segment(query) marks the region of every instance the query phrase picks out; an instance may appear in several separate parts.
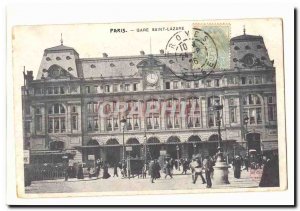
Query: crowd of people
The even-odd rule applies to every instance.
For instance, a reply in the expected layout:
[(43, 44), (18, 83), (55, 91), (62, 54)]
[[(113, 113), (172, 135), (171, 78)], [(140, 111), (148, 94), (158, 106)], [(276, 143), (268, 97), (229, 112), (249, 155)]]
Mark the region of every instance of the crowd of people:
[[(179, 159), (167, 158), (162, 160), (154, 159), (142, 164), (141, 171), (137, 173), (138, 177), (146, 178), (149, 174), (152, 183), (161, 178), (161, 172), (163, 173), (166, 180), (168, 178), (173, 179), (175, 169), (177, 174), (191, 174), (192, 183), (196, 184), (198, 178), (200, 175), (203, 184), (205, 184), (207, 188), (212, 188), (212, 183), (211, 179), (213, 178), (214, 168), (216, 157), (207, 156), (205, 157), (195, 157), (191, 159)], [(262, 177), (259, 186), (264, 187), (270, 187), (279, 186), (279, 170), (278, 157), (277, 155), (269, 156), (261, 156), (247, 155), (243, 157), (237, 155), (229, 161), (233, 168), (234, 176), (236, 179), (240, 179), (242, 170), (249, 171), (249, 169), (262, 169)], [(128, 171), (126, 162), (117, 162), (110, 166), (108, 162), (97, 159), (94, 166), (87, 168), (87, 172), (84, 173), (83, 166), (82, 164), (78, 164), (76, 168), (76, 179), (84, 179), (84, 175), (88, 174), (89, 179), (94, 177), (106, 179), (110, 178), (109, 167), (113, 167), (113, 177), (119, 177), (119, 171), (122, 178), (130, 177), (132, 173)], [(68, 178), (71, 174), (72, 171), (74, 175), (74, 167), (69, 166), (66, 170), (66, 175), (65, 179), (68, 180)]]

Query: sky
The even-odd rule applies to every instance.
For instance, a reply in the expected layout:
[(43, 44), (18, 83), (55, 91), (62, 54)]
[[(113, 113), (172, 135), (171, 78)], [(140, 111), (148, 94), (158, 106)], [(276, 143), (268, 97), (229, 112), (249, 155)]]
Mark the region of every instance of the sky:
[[(150, 48), (152, 54), (158, 54), (160, 49), (165, 49), (167, 42), (176, 31), (152, 32), (150, 28), (157, 27), (183, 27), (186, 29), (190, 29), (193, 23), (202, 24), (230, 24), (231, 33), (230, 37), (234, 37), (243, 34), (243, 28), (246, 28), (246, 34), (253, 35), (262, 35), (271, 60), (274, 59), (274, 66), (278, 69), (283, 68), (283, 56), (282, 51), (283, 47), (282, 40), (282, 23), (280, 19), (245, 19), (243, 20), (227, 20), (205, 21), (160, 22), (119, 23), (99, 24), (83, 24), (61, 25), (46, 25), (24, 26), (15, 26), (12, 33), (13, 49), (13, 70), (20, 73), (22, 76), (23, 67), (34, 72), (34, 77), (36, 77), (43, 54), (44, 49), (55, 46), (60, 45), (61, 35), (62, 34), (64, 45), (74, 48), (79, 54), (81, 58), (89, 58), (102, 57), (102, 53), (106, 53), (110, 56), (119, 56), (138, 55), (141, 50), (145, 51), (146, 55), (150, 53)], [(112, 33), (111, 29), (120, 30), (125, 29), (127, 33)], [(149, 27), (149, 31), (137, 32), (137, 29), (144, 29)]]

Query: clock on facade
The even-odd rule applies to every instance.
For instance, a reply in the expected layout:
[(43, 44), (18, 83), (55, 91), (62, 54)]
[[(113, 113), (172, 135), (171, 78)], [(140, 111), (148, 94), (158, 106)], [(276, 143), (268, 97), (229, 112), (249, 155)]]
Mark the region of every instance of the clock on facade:
[(152, 85), (156, 84), (158, 80), (158, 75), (155, 73), (149, 73), (146, 77), (147, 82)]

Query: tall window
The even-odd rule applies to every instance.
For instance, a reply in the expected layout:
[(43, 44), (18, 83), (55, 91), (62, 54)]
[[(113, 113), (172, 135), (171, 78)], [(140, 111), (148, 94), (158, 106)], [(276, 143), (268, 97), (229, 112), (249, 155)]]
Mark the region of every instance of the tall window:
[(166, 89), (170, 89), (170, 82), (166, 82), (165, 85)]
[(166, 126), (168, 129), (175, 128), (180, 128), (181, 123), (180, 116), (180, 102), (178, 99), (174, 98), (172, 99), (168, 99), (166, 103), (166, 107), (165, 122)]
[(53, 104), (48, 110), (48, 132), (51, 133), (62, 133), (66, 132), (66, 120), (65, 107), (61, 104)]
[(42, 130), (42, 117), (41, 108), (36, 108), (35, 111), (35, 124), (36, 132), (41, 132)]
[(178, 89), (178, 81), (174, 81), (173, 84), (173, 89)]
[(96, 102), (91, 102), (87, 103), (87, 112), (90, 113), (97, 113), (98, 111), (98, 103)]
[(105, 92), (108, 93), (110, 92), (110, 85), (105, 85)]
[(78, 115), (77, 108), (76, 106), (72, 106), (71, 111), (71, 124), (72, 130), (78, 130)]
[(159, 118), (160, 118), (159, 109), (159, 101), (154, 99), (147, 101), (146, 107), (147, 105), (146, 111), (147, 109), (146, 120), (146, 128), (149, 129), (159, 129), (160, 125)]
[(208, 116), (208, 127), (214, 127), (219, 125), (217, 125), (218, 121), (217, 117), (218, 115), (222, 116), (221, 114), (222, 110), (219, 111), (215, 110), (215, 105), (218, 103), (220, 103), (220, 97), (216, 96), (212, 96), (208, 98), (207, 106)]
[(249, 94), (246, 96), (244, 96), (242, 100), (243, 106), (244, 111), (243, 112), (245, 118), (247, 116), (249, 119), (249, 124), (251, 125), (262, 124), (262, 104), (261, 100), (259, 96), (254, 94)]
[(235, 99), (234, 98), (230, 98), (229, 101), (229, 109), (230, 123), (236, 123), (237, 121), (237, 116), (236, 118), (237, 111), (237, 107), (235, 101)]
[(133, 91), (138, 91), (138, 85), (139, 84), (135, 83), (133, 85)]
[(125, 84), (125, 91), (130, 91), (130, 84)]
[(276, 121), (277, 119), (276, 103), (276, 99), (275, 96), (269, 96), (268, 99), (268, 117), (269, 121)]
[(199, 127), (200, 127), (200, 107), (199, 98), (188, 98), (186, 102), (186, 124), (188, 128)]

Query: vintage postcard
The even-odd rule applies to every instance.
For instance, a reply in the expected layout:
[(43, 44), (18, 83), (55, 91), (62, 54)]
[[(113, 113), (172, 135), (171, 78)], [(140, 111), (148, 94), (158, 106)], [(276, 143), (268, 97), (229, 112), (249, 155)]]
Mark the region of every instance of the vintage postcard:
[(18, 197), (23, 198), (84, 196), (153, 194), (276, 191), (287, 190), (286, 140), (285, 127), (283, 45), (282, 19), (243, 19), (238, 20), (197, 20), (189, 21), (89, 24), (14, 26), (12, 32), (14, 91), (14, 104), (17, 182)]

